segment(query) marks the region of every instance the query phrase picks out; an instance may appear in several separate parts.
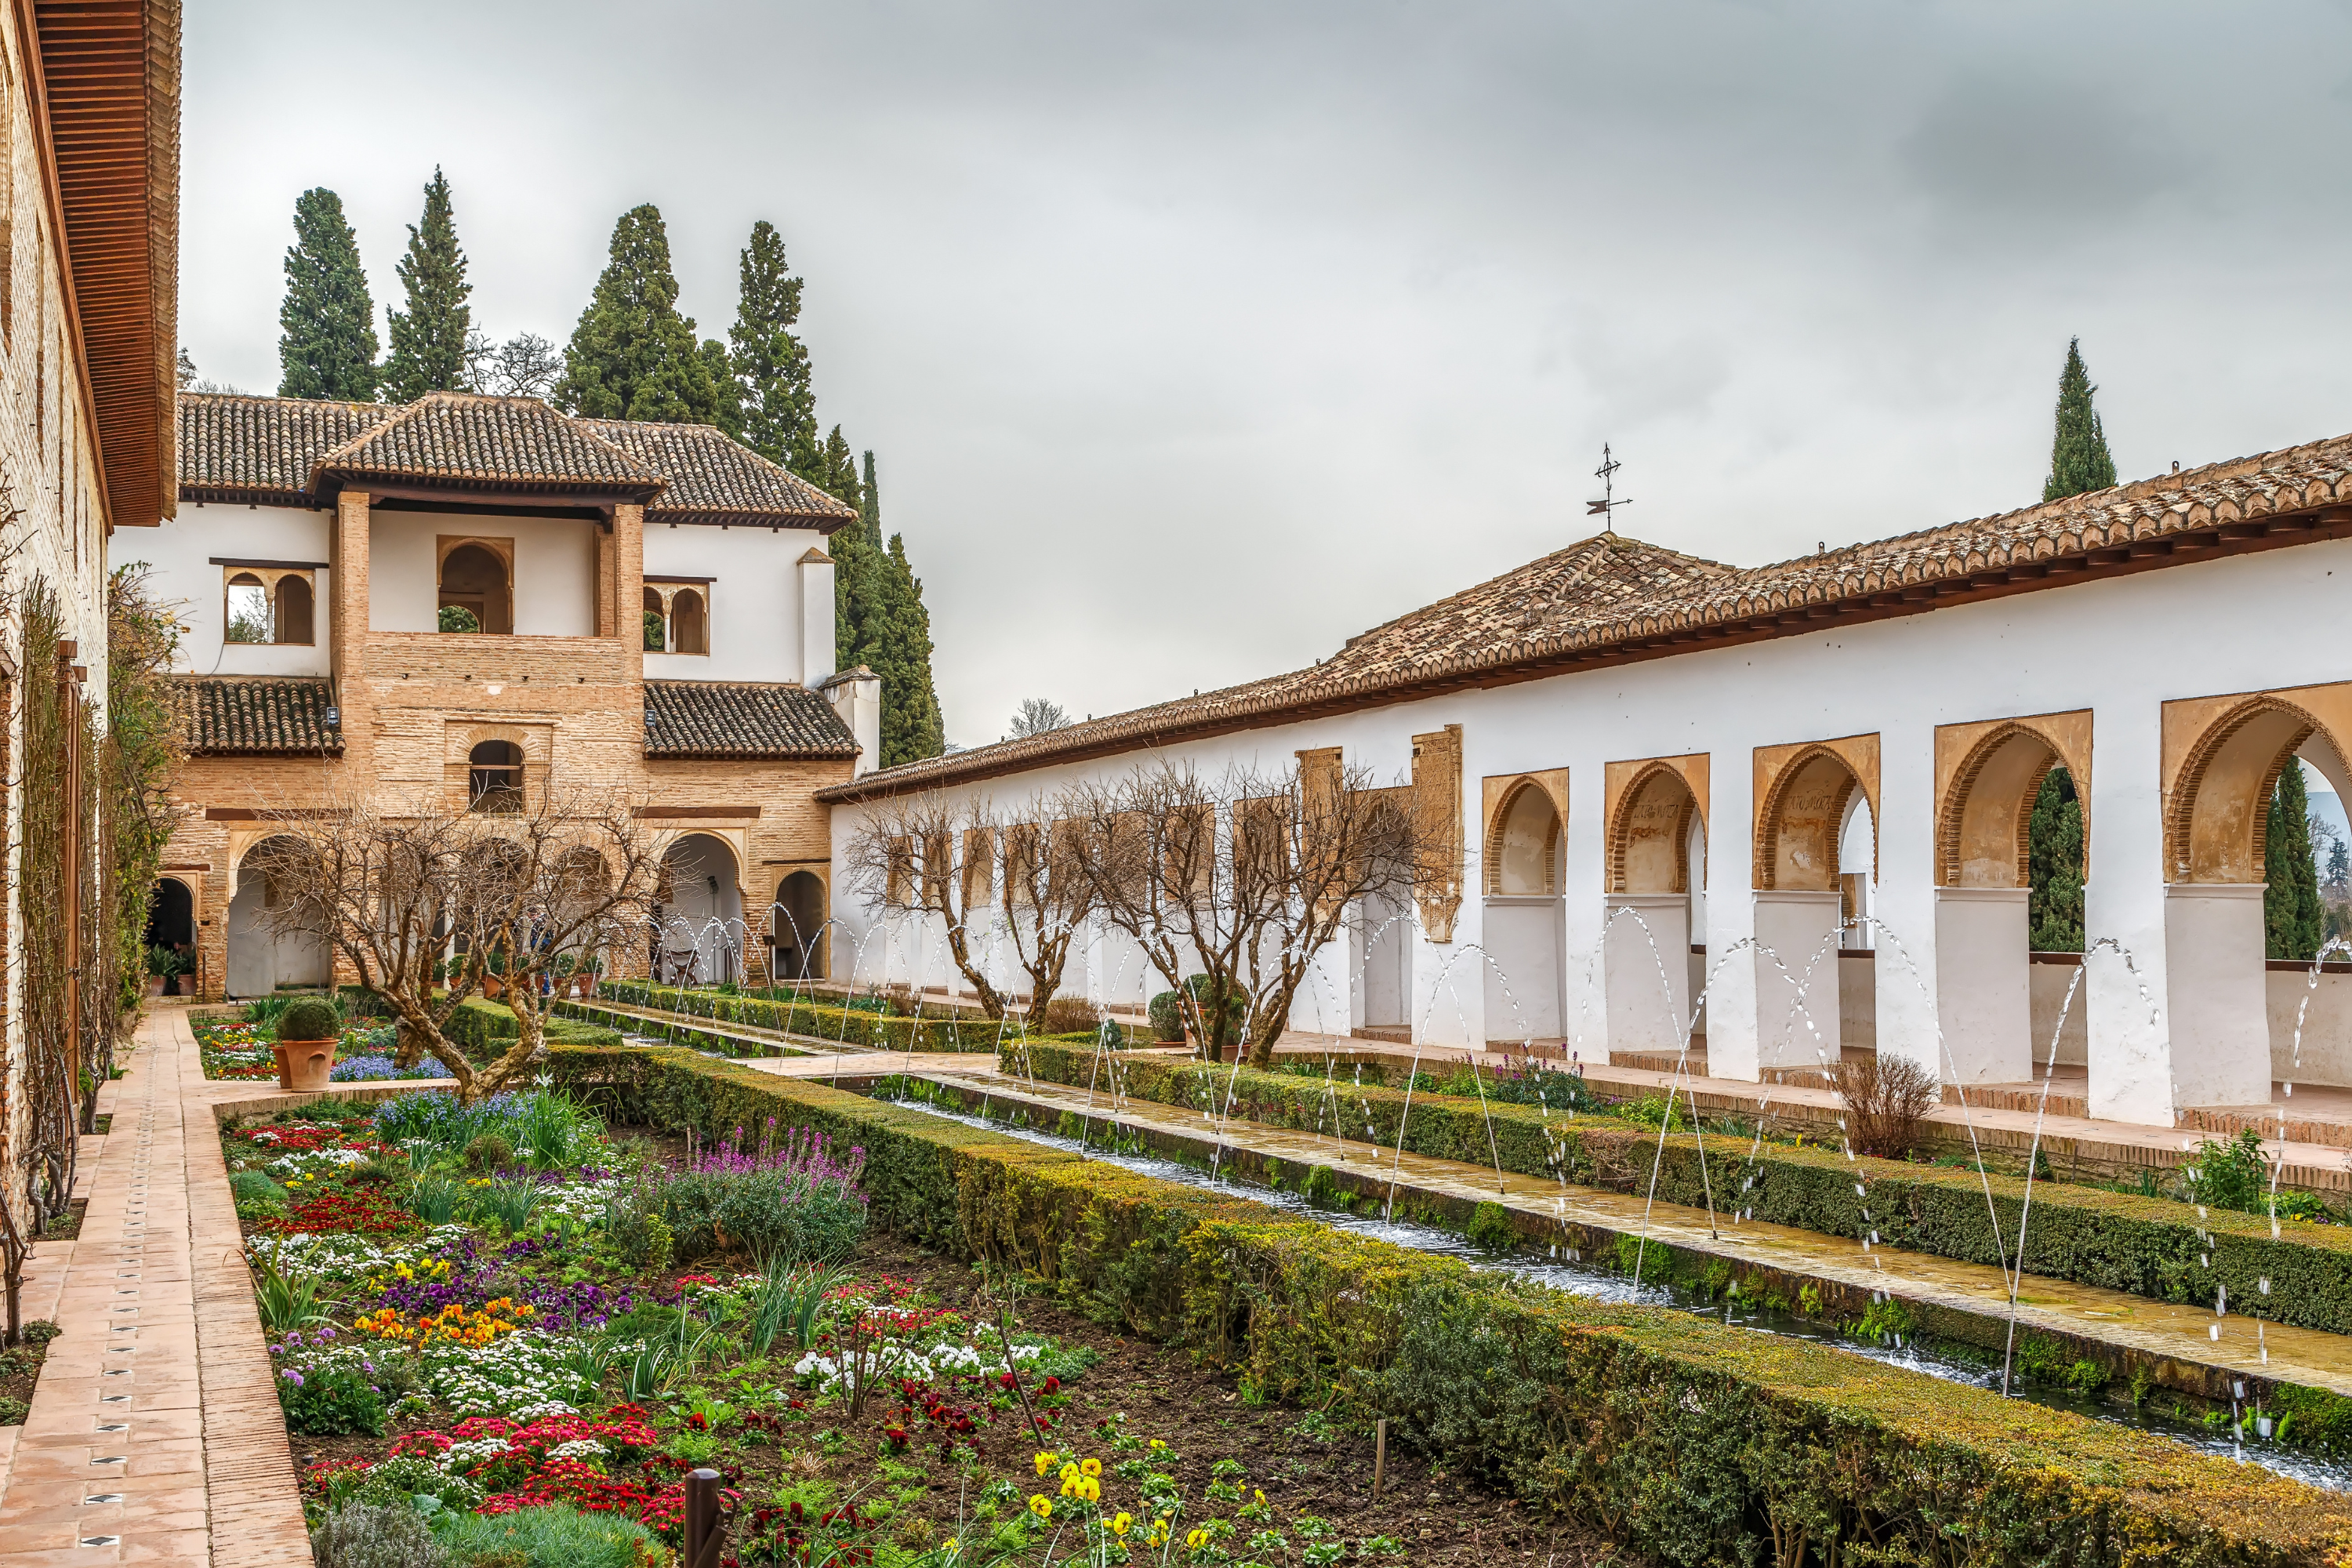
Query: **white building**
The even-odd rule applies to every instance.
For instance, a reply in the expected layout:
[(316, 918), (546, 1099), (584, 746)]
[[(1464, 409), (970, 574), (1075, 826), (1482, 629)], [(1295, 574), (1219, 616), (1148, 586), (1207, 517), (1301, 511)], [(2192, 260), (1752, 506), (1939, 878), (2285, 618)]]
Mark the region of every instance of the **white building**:
[[(1153, 757), (1276, 768), (1320, 748), (1448, 801), (1465, 845), (1456, 887), (1391, 927), (1373, 910), (1292, 1011), (1294, 1027), (1454, 1043), (1560, 1039), (1590, 1062), (1677, 1051), (1701, 985), (1707, 1070), (1739, 1079), (1834, 1059), (1842, 1042), (1904, 1054), (1954, 1082), (2018, 1083), (2052, 1050), (2057, 999), (2079, 970), (2032, 962), (2027, 942), (2026, 818), (2046, 773), (2063, 765), (2086, 805), (2088, 959), (2059, 1059), (2085, 1065), (2093, 1114), (2167, 1124), (2184, 1107), (2269, 1104), (2273, 1076), (2352, 1085), (2352, 1007), (2318, 1003), (2297, 1063), (2288, 1036), (2304, 976), (2266, 971), (2262, 917), (2266, 801), (2281, 767), (2299, 754), (2351, 797), (2352, 437), (1759, 568), (1728, 567), (1604, 533), (1368, 632), (1310, 668), (830, 786), (836, 859), (875, 793), (947, 788), (1021, 799)], [(853, 931), (860, 980), (947, 984), (952, 973), (923, 930)], [(1095, 937), (1082, 984), (1099, 1000), (1132, 1003), (1166, 985), (1111, 936)], [(842, 897), (844, 921), (888, 927), (855, 897)]]

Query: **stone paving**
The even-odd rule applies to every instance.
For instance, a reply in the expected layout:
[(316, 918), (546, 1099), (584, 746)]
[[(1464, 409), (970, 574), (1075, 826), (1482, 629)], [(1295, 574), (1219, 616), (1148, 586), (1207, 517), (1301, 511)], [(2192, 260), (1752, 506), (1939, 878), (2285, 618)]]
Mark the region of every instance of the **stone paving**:
[(109, 1136), (84, 1141), (79, 1191), (89, 1200), (78, 1240), (37, 1248), (27, 1312), (46, 1306), (61, 1324), (0, 1484), (0, 1568), (46, 1563), (185, 1563), (224, 1568), (310, 1563), (293, 1468), (252, 1297), (211, 1106), (215, 1100), (252, 1095), (254, 1085), (205, 1085), (184, 1012), (159, 1007), (141, 1026), (125, 1077), (100, 1089), (100, 1110), (114, 1117)]

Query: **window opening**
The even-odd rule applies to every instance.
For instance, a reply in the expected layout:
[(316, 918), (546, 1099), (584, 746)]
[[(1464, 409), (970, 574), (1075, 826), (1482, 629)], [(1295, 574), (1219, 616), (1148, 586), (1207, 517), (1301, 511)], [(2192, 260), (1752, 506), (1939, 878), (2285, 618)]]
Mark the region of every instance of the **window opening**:
[(667, 646), (666, 609), (661, 596), (656, 589), (647, 586), (643, 593), (644, 650), (649, 652), (666, 652)]
[(226, 580), (224, 638), (229, 644), (311, 645), (315, 639), (315, 588), (309, 570), (231, 569)]
[(707, 616), (702, 597), (695, 589), (679, 589), (672, 598), (670, 607), (670, 628), (673, 651), (686, 655), (705, 655), (709, 654)]
[(481, 632), (495, 635), (512, 634), (511, 588), (506, 559), (481, 543), (465, 542), (448, 550), (442, 559), (438, 600), (440, 631), (446, 632)]
[(468, 791), (469, 809), (485, 812), (513, 813), (522, 810), (522, 754), (520, 747), (509, 741), (489, 741), (477, 743), (469, 752)]

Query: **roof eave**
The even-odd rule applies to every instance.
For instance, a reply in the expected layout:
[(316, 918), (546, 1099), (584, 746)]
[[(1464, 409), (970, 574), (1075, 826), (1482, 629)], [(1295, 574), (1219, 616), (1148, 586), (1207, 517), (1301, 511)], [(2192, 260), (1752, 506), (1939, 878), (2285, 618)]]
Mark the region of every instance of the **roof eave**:
[(2322, 540), (2352, 537), (2352, 507), (2325, 506), (2254, 518), (2209, 522), (2168, 533), (1921, 579), (1914, 583), (1715, 620), (1681, 621), (1666, 610), (1649, 629), (1604, 640), (1562, 639), (1562, 646), (1485, 662), (1470, 659), (1391, 680), (1374, 680), (1252, 707), (1245, 700), (1231, 709), (1085, 736), (1086, 725), (1073, 727), (1066, 744), (992, 755), (993, 748), (909, 763), (815, 792), (824, 804), (852, 804), (917, 790), (958, 786), (1034, 770), (1345, 712), (1394, 706), (1456, 690), (1516, 684), (1583, 668), (1598, 668), (1920, 614), (1934, 609)]
[(857, 519), (854, 512), (842, 514), (692, 508), (647, 507), (646, 522), (694, 526), (745, 527), (813, 531), (828, 536)]

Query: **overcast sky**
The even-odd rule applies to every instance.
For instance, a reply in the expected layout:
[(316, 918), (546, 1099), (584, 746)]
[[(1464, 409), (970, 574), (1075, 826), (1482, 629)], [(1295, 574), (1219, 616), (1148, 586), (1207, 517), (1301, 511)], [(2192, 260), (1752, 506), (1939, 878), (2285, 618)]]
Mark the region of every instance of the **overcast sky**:
[(182, 331), (207, 377), (274, 392), (278, 310), (294, 196), (321, 184), (344, 197), (381, 305), (434, 165), (448, 172), (482, 327), (568, 338), (623, 209), (650, 200), (666, 214), (688, 310), (718, 337), (734, 313), (738, 254), (755, 218), (777, 223), (801, 276), (822, 421), (877, 453), (887, 529), (903, 532), (927, 592), (950, 739), (992, 741), (1024, 696), (1097, 714), (1304, 664), (1359, 630), (1580, 538), (1602, 441), (1623, 460), (1624, 531), (1745, 564), (2038, 500), (2065, 340), (2080, 333), (2124, 478), (2352, 430), (2352, 289), (2347, 289), (2352, 12), (2346, 5), (1409, 4), (1101, 5), (428, 3), (396, 7), (210, 2), (187, 10)]

